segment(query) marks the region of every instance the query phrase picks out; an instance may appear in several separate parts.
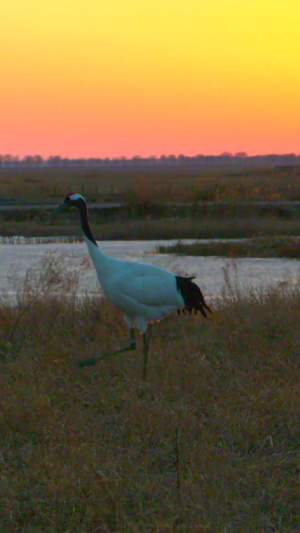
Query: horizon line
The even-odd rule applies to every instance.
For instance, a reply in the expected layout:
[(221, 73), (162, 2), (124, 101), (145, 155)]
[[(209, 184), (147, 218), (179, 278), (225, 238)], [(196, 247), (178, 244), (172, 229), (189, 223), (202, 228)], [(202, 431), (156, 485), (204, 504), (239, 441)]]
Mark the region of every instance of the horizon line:
[(31, 159), (34, 162), (44, 162), (56, 160), (83, 160), (122, 161), (154, 160), (169, 159), (173, 160), (188, 159), (207, 158), (212, 157), (217, 158), (240, 159), (267, 157), (287, 157), (296, 158), (300, 157), (300, 153), (298, 154), (294, 152), (284, 152), (280, 153), (276, 152), (248, 154), (247, 152), (239, 151), (234, 153), (225, 151), (217, 154), (211, 153), (203, 154), (199, 153), (192, 155), (187, 155), (182, 153), (178, 154), (167, 154), (142, 156), (138, 154), (131, 156), (120, 155), (118, 156), (68, 156), (57, 154), (46, 156), (37, 153), (27, 154), (23, 156), (8, 153), (0, 154), (0, 162), (30, 162)]

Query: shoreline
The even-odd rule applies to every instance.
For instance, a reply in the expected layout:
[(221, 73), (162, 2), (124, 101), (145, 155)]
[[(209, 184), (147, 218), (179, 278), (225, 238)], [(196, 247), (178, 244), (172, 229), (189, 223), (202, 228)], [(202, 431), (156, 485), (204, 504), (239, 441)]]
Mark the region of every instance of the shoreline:
[[(276, 236), (243, 238), (213, 239), (126, 239), (127, 242), (134, 241), (144, 241), (149, 242), (158, 240), (167, 242), (156, 246), (155, 253), (183, 256), (197, 256), (210, 257), (214, 256), (232, 258), (277, 258), (300, 259), (300, 236), (280, 236)], [(27, 237), (20, 235), (14, 236), (0, 236), (0, 245), (8, 246), (13, 245), (38, 245), (54, 243), (66, 244), (79, 243), (85, 241), (82, 236), (69, 235), (59, 236), (39, 236)], [(118, 239), (112, 239), (111, 242), (116, 242)]]

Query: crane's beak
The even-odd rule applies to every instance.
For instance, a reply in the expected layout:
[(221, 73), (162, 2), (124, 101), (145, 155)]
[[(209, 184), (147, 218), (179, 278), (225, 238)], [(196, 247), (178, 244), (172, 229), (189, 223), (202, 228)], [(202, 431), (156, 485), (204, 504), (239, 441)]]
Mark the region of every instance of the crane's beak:
[(67, 207), (64, 203), (63, 203), (58, 206), (58, 207), (54, 209), (50, 217), (50, 223), (56, 216), (56, 215), (65, 211), (66, 211)]
[(65, 203), (60, 204), (54, 211), (54, 214), (58, 214), (63, 212), (66, 211), (67, 207)]

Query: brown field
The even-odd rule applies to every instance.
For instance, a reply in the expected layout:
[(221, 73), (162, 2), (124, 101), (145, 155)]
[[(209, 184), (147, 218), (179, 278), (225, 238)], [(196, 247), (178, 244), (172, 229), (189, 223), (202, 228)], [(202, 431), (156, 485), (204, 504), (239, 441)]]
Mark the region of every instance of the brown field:
[[(97, 239), (135, 239), (232, 238), (268, 235), (299, 235), (299, 208), (294, 205), (272, 205), (268, 202), (285, 201), (296, 201), (300, 199), (300, 178), (292, 172), (271, 169), (203, 170), (198, 172), (185, 167), (175, 169), (146, 167), (128, 168), (85, 168), (68, 168), (20, 169), (0, 169), (0, 202), (9, 199), (17, 202), (48, 202), (53, 205), (60, 203), (68, 192), (81, 192), (86, 198), (90, 207), (91, 223)], [(10, 208), (10, 212), (0, 208), (0, 236), (22, 235), (26, 236), (81, 235), (76, 214), (72, 213), (51, 221), (51, 208), (29, 205), (27, 209)], [(123, 206), (105, 211), (94, 204), (102, 202), (121, 202)], [(267, 202), (263, 206), (254, 203), (260, 201)], [(244, 206), (243, 201), (250, 203)]]
[[(90, 222), (93, 233), (97, 240), (135, 240), (200, 238), (214, 239), (252, 237), (258, 236), (299, 235), (299, 219), (284, 219), (273, 217), (254, 217), (242, 219), (238, 217), (220, 218), (186, 217), (130, 218), (122, 217), (117, 220), (111, 219), (101, 220), (91, 213)], [(6, 214), (0, 216), (0, 236), (10, 236), (21, 235), (27, 237), (60, 236), (81, 239), (82, 233), (78, 218), (78, 213), (70, 212), (51, 221), (49, 214), (20, 220), (16, 221)]]
[(224, 299), (212, 303), (214, 313), (208, 321), (198, 316), (173, 316), (153, 327), (147, 384), (142, 381), (142, 357), (140, 351), (102, 361), (96, 366), (79, 370), (74, 361), (114, 349), (126, 342), (128, 333), (117, 312), (105, 301), (94, 301), (87, 296), (78, 303), (76, 299), (77, 277), (66, 278), (64, 264), (53, 256), (44, 258), (40, 271), (31, 270), (18, 293), (17, 306), (11, 307), (3, 297), (0, 308), (1, 406), (0, 442), (1, 480), (0, 531), (14, 533), (154, 532), (263, 533), (298, 533), (299, 445), (299, 334), (300, 292), (285, 285), (272, 290), (240, 292), (232, 283), (230, 272), (225, 272)]
[(193, 169), (184, 166), (175, 169), (162, 167), (145, 166), (127, 167), (110, 167), (34, 168), (0, 168), (0, 198), (10, 198), (22, 201), (57, 201), (70, 192), (78, 192), (86, 196), (89, 202), (98, 201), (113, 201), (126, 200), (130, 202), (153, 201), (177, 201), (184, 202), (213, 201), (266, 200), (264, 201), (295, 200), (300, 200), (300, 177), (291, 170), (284, 170), (280, 172), (273, 168), (251, 169)]

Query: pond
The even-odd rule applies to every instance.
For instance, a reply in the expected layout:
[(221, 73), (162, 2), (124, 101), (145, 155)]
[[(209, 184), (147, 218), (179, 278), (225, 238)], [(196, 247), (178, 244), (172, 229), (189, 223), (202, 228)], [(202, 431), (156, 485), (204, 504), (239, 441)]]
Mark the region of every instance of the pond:
[[(156, 253), (156, 247), (160, 244), (171, 244), (176, 241), (103, 241), (100, 245), (103, 252), (110, 256), (128, 260), (150, 263), (169, 270), (177, 274), (195, 276), (207, 300), (221, 296), (224, 285), (224, 273), (229, 272), (234, 279), (238, 278), (239, 283), (242, 288), (275, 285), (286, 283), (293, 285), (298, 284), (300, 280), (300, 261), (293, 259), (255, 258), (230, 259), (219, 257), (200, 257), (182, 256)], [(99, 290), (96, 274), (88, 259), (88, 252), (85, 242), (46, 242), (37, 244), (29, 239), (25, 245), (19, 239), (18, 244), (0, 244), (1, 261), (0, 266), (0, 291), (5, 291), (10, 296), (14, 297), (16, 281), (23, 279), (28, 268), (38, 264), (42, 257), (47, 253), (62, 255), (66, 260), (66, 265), (71, 269), (78, 268), (84, 263), (85, 267), (80, 275), (80, 290), (93, 292)], [(187, 240), (181, 242), (192, 242)]]

